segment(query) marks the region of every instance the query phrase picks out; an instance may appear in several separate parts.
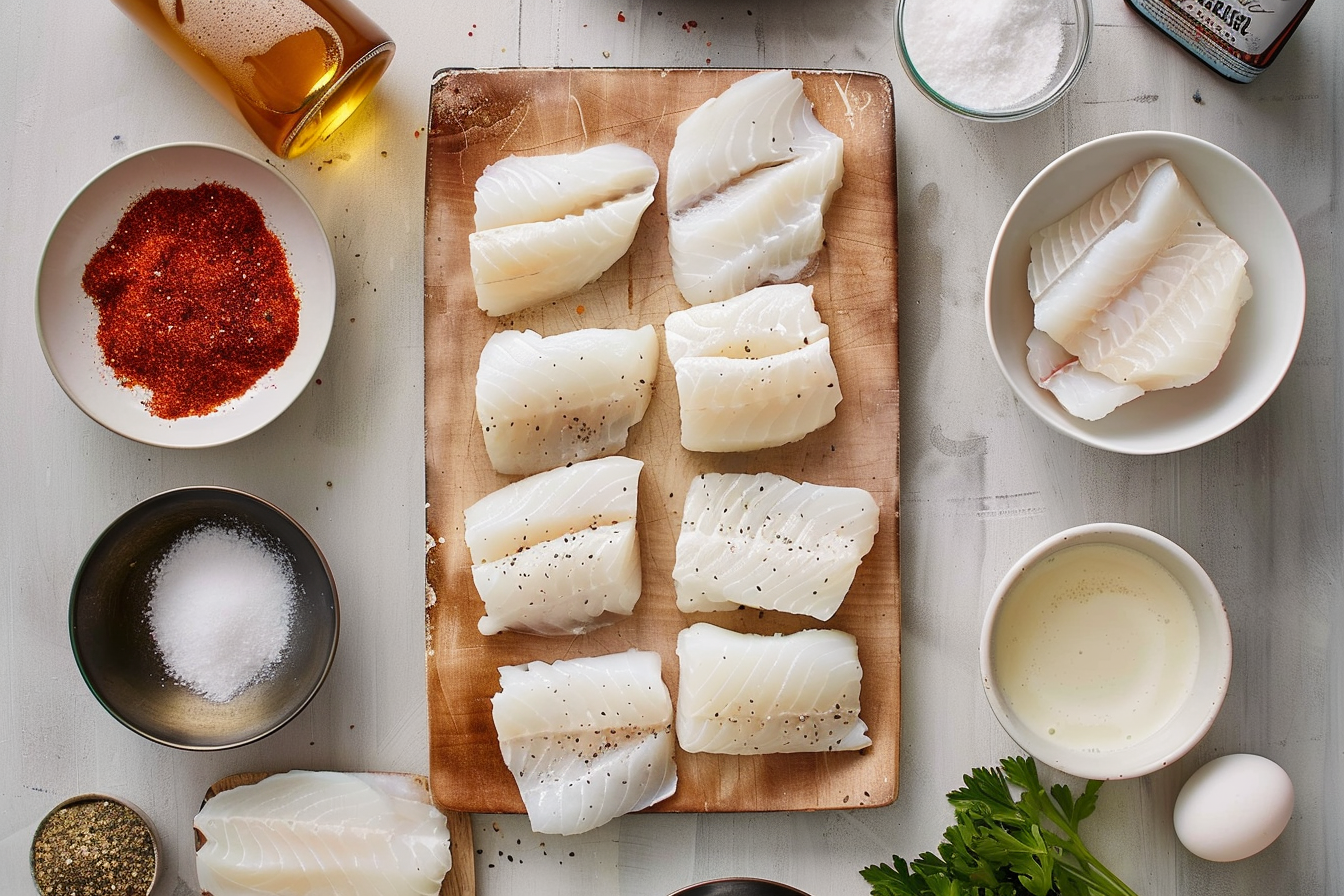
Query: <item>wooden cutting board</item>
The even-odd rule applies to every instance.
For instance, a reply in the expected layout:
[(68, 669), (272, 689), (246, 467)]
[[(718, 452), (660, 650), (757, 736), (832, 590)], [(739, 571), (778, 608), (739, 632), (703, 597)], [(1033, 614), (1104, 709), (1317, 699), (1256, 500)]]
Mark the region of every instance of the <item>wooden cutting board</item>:
[[(469, 815), (456, 812), (445, 812), (450, 840), (451, 868), (445, 877), (438, 896), (476, 896), (474, 838)], [(233, 774), (215, 782), (206, 792), (203, 803), (221, 793), (241, 786), (254, 784), (268, 777), (271, 773), (257, 772)], [(429, 782), (421, 775), (404, 775), (428, 790)], [(199, 832), (195, 832), (197, 851), (203, 844), (203, 839)]]
[(546, 336), (585, 327), (660, 327), (668, 313), (687, 307), (672, 282), (662, 185), (627, 256), (575, 296), (495, 320), (476, 308), (467, 238), (473, 227), (475, 181), (486, 166), (506, 156), (571, 152), (608, 142), (626, 142), (649, 153), (664, 172), (677, 125), (695, 108), (750, 72), (741, 70), (564, 70), (442, 71), (432, 84), (427, 149), (425, 264), (427, 575), (426, 639), (432, 795), (445, 810), (512, 813), (525, 811), (513, 779), (500, 757), (489, 700), (498, 690), (498, 666), (644, 648), (661, 653), (664, 678), (675, 698), (679, 676), (674, 646), (678, 631), (696, 620), (756, 633), (788, 633), (823, 624), (807, 618), (757, 610), (686, 615), (677, 611), (670, 574), (686, 489), (698, 472), (774, 472), (802, 481), (867, 488), (880, 504), (879, 534), (840, 610), (827, 625), (855, 634), (864, 671), (861, 702), (874, 744), (864, 752), (738, 757), (678, 752), (678, 791), (650, 811), (738, 811), (849, 808), (889, 804), (897, 794), (900, 721), (900, 624), (895, 155), (891, 86), (883, 76), (848, 72), (798, 73), (822, 123), (844, 139), (845, 180), (824, 220), (828, 238), (810, 282), (823, 320), (828, 324), (844, 397), (834, 422), (793, 445), (749, 454), (695, 454), (680, 448), (676, 379), (664, 356), (647, 416), (633, 431), (625, 454), (644, 460), (638, 522), (643, 563), (643, 595), (633, 617), (588, 635), (558, 639), (508, 633), (484, 638), (476, 628), (484, 609), (472, 583), (462, 515), (468, 505), (512, 480), (492, 471), (474, 411), (474, 380), (481, 348), (501, 329), (533, 329)]

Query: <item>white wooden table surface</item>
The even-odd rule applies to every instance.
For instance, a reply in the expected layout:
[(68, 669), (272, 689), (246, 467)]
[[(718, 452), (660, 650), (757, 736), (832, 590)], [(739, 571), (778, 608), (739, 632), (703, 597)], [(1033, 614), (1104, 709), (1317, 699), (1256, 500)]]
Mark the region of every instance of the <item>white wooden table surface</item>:
[[(196, 893), (189, 822), (208, 784), (229, 773), (292, 767), (423, 771), (428, 767), (423, 652), (422, 231), (425, 125), (431, 73), (442, 66), (726, 66), (865, 69), (886, 73), (895, 85), (899, 164), (902, 417), (903, 707), (900, 796), (891, 807), (847, 812), (627, 818), (578, 838), (535, 837), (520, 817), (476, 818), (481, 896), (612, 894), (659, 896), (697, 880), (732, 874), (780, 878), (819, 896), (866, 895), (860, 866), (933, 848), (952, 814), (943, 797), (969, 768), (1017, 752), (981, 696), (976, 651), (988, 595), (1009, 563), (1042, 537), (1072, 525), (1105, 519), (1147, 526), (1174, 538), (1204, 563), (1224, 593), (1237, 645), (1232, 689), (1212, 733), (1178, 766), (1136, 781), (1107, 784), (1090, 828), (1097, 852), (1142, 894), (1336, 894), (1344, 892), (1344, 560), (1341, 466), (1344, 204), (1341, 200), (1344, 10), (1330, 0), (1317, 3), (1276, 65), (1253, 86), (1231, 86), (1198, 64), (1116, 0), (1097, 0), (1092, 58), (1064, 103), (1026, 122), (998, 126), (960, 121), (919, 98), (900, 70), (892, 35), (893, 0), (455, 0), (362, 0), (361, 6), (395, 36), (399, 54), (372, 99), (330, 143), (293, 162), (273, 161), (315, 205), (334, 247), (340, 292), (336, 327), (316, 382), (275, 424), (235, 445), (193, 452), (146, 448), (99, 428), (67, 399), (45, 366), (35, 333), (32, 289), (46, 235), (65, 204), (91, 176), (126, 153), (169, 141), (215, 141), (265, 157), (263, 149), (108, 2), (5, 3), (0, 32), (0, 552), (0, 893), (33, 893), (25, 855), (37, 820), (62, 797), (98, 789), (144, 806), (166, 841), (169, 873), (159, 894)], [(993, 237), (1009, 204), (1030, 177), (1064, 151), (1097, 136), (1145, 127), (1181, 131), (1218, 142), (1253, 166), (1275, 191), (1299, 234), (1309, 283), (1308, 323), (1295, 364), (1276, 396), (1247, 424), (1207, 446), (1155, 459), (1114, 456), (1056, 436), (1015, 401), (993, 362), (983, 330), (982, 281)], [(113, 517), (157, 491), (196, 483), (251, 490), (292, 512), (325, 548), (339, 582), (344, 621), (338, 658), (320, 697), (287, 729), (252, 747), (204, 756), (177, 752), (139, 739), (108, 716), (84, 687), (71, 656), (65, 623), (69, 585), (87, 546)], [(1170, 811), (1181, 782), (1205, 759), (1240, 750), (1265, 754), (1283, 765), (1297, 785), (1297, 807), (1285, 836), (1264, 854), (1227, 866), (1194, 859), (1175, 842)]]

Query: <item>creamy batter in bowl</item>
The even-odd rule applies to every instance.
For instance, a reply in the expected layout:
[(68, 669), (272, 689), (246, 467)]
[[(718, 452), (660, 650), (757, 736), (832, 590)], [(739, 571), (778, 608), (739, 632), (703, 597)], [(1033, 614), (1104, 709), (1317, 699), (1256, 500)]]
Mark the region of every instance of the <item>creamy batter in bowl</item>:
[(1042, 542), (1009, 569), (990, 602), (981, 637), (981, 675), (991, 707), (1010, 736), (1034, 757), (1066, 773), (1097, 779), (1128, 778), (1150, 773), (1180, 758), (1206, 734), (1223, 702), (1231, 670), (1231, 634), (1222, 601), (1210, 577), (1186, 551), (1162, 536), (1139, 527), (1104, 523), (1068, 529)]

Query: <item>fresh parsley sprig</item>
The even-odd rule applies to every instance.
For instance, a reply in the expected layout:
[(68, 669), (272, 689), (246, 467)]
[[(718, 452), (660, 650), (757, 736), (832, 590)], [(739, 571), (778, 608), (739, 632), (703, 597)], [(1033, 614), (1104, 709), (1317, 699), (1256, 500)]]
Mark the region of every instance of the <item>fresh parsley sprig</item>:
[(956, 815), (936, 853), (926, 852), (909, 862), (894, 856), (891, 864), (872, 865), (860, 871), (875, 896), (1124, 896), (1138, 895), (1090, 853), (1078, 831), (1081, 822), (1094, 812), (1102, 781), (1089, 781), (1076, 799), (1067, 786), (1057, 783), (1047, 791), (1040, 781), (1033, 758), (1004, 758), (999, 769), (976, 768), (963, 778), (964, 786), (947, 795)]

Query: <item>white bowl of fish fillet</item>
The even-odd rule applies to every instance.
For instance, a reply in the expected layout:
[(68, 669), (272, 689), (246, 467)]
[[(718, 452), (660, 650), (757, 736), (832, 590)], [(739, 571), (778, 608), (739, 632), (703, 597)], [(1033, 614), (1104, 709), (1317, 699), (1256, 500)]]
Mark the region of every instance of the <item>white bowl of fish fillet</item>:
[(1222, 148), (1194, 137), (1171, 132), (1146, 131), (1117, 134), (1087, 143), (1059, 157), (1028, 184), (1008, 212), (995, 243), (986, 279), (986, 326), (997, 361), (1017, 397), (1049, 426), (1085, 444), (1132, 456), (1163, 454), (1198, 446), (1229, 432), (1256, 412), (1272, 395), (1292, 363), (1305, 318), (1305, 275), (1293, 228), (1270, 189), (1251, 168)]

